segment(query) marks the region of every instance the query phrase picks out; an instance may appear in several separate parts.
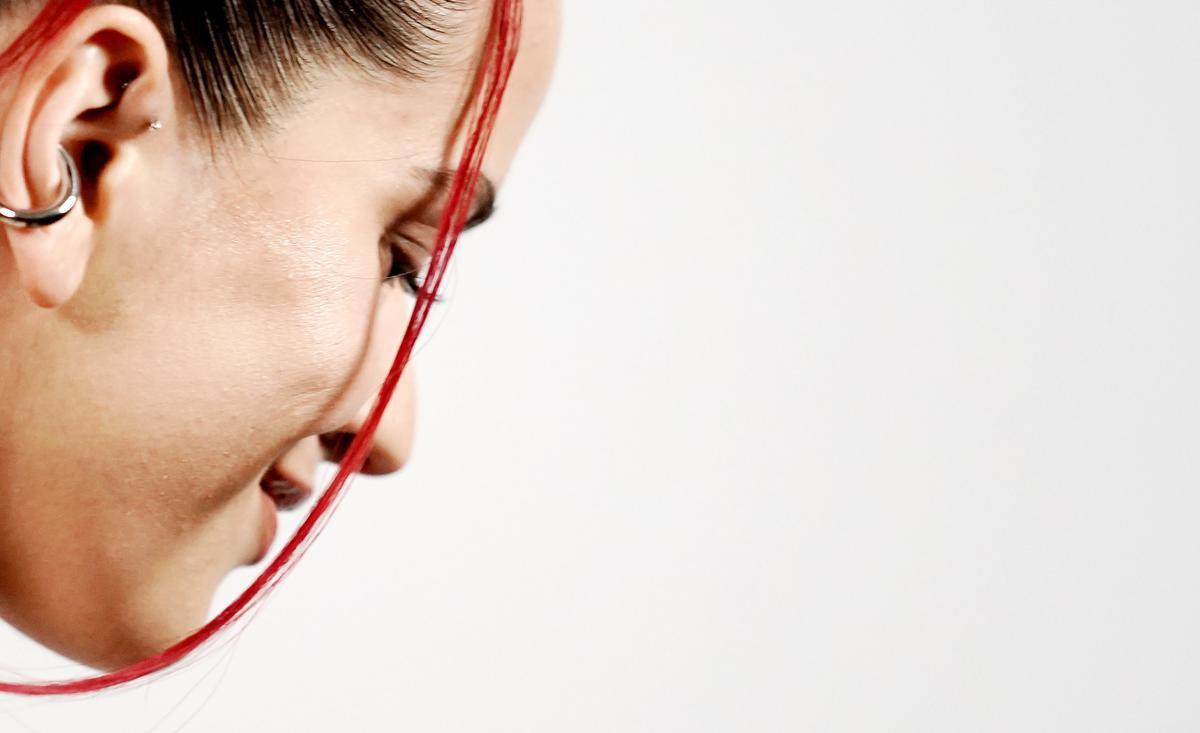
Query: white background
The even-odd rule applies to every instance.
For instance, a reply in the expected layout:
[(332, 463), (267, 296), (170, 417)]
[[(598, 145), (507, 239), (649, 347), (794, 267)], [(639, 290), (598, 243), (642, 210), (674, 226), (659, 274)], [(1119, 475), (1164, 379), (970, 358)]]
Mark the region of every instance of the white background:
[[(237, 641), (153, 687), (73, 703), (0, 700), (0, 731), (731, 731), (1194, 731), (1200, 729), (1200, 452), (1200, 350), (1196, 349), (1200, 255), (1200, 7), (1192, 2), (820, 2), (743, 4), (709, 1), (602, 2), (568, 2), (559, 69), (548, 101), (502, 193), (497, 220), (463, 241), (437, 328), (419, 354), (420, 432), (415, 461), (395, 479), (358, 481), (320, 541)], [(223, 598), (250, 580), (236, 575)]]

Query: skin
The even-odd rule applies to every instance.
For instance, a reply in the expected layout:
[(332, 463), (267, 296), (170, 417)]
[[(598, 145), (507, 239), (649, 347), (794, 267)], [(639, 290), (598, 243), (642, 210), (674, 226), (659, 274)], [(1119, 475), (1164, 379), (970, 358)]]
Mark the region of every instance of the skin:
[[(84, 203), (57, 225), (29, 230), (0, 227), (0, 597), (0, 616), (47, 646), (97, 669), (121, 666), (156, 653), (205, 622), (216, 586), (231, 569), (260, 561), (265, 503), (259, 480), (270, 465), (309, 482), (321, 460), (335, 460), (331, 438), (354, 433), (363, 422), (403, 335), (414, 300), (404, 287), (383, 280), (392, 256), (380, 236), (397, 219), (404, 235), (431, 248), (443, 200), (414, 169), (455, 165), (463, 141), (462, 115), (488, 8), (475, 8), (455, 43), (462, 48), (436, 78), (419, 82), (367, 80), (347, 70), (323, 72), (270, 131), (261, 131), (250, 144), (222, 142), (215, 160), (190, 112), (181, 80), (155, 24), (132, 8), (102, 5), (87, 10), (18, 83), (0, 91), (0, 201), (15, 207), (45, 206), (55, 199), (60, 179), (56, 148), (108, 150), (108, 160), (84, 168)], [(559, 27), (557, 0), (528, 0), (520, 53), (482, 171), (499, 187), (549, 84)], [(399, 471), (411, 453), (415, 402), (412, 375), (406, 374), (376, 436), (367, 473)], [(124, 90), (110, 82), (117, 68), (137, 72)], [(26, 19), (6, 18), (0, 28), (11, 38)]]

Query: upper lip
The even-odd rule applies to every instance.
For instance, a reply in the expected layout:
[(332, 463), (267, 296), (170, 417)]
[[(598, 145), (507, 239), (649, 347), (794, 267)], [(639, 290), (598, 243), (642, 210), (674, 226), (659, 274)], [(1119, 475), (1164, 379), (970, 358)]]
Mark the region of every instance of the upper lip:
[(313, 488), (309, 483), (284, 470), (279, 465), (275, 464), (268, 468), (260, 481), (260, 487), (272, 499), (279, 510), (287, 510), (295, 508), (306, 501), (313, 494)]

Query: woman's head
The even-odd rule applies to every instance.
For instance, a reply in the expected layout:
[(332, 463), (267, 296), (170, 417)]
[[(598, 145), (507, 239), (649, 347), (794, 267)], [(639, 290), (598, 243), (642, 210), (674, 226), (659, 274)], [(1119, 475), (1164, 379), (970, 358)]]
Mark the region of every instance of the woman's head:
[[(56, 33), (0, 88), (0, 204), (28, 209), (50, 203), (59, 187), (61, 143), (80, 165), (82, 204), (50, 228), (0, 230), (0, 591), (0, 615), (51, 647), (94, 666), (113, 667), (156, 653), (203, 623), (215, 586), (230, 569), (260, 560), (274, 510), (259, 480), (279, 475), (302, 485), (360, 429), (395, 356), (413, 307), (414, 276), (434, 246), (466, 130), (492, 3), (472, 0), (288, 1), (269, 3), (147, 1), (90, 5)], [(553, 0), (525, 1), (521, 51), (490, 139), (473, 205), (482, 219), (545, 90), (554, 53), (558, 8)], [(379, 425), (364, 471), (383, 474), (402, 467), (413, 444), (413, 384), (407, 371)], [(14, 39), (46, 3), (21, 3), (0, 15), (0, 31)]]

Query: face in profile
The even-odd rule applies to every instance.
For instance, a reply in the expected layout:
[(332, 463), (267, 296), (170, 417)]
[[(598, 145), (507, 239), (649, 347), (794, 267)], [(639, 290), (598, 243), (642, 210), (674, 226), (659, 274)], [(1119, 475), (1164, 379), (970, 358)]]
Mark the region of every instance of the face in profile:
[[(118, 667), (156, 653), (204, 623), (216, 586), (231, 569), (263, 561), (273, 538), (276, 512), (304, 504), (320, 461), (337, 459), (366, 417), (408, 324), (418, 274), (432, 248), (451, 176), (463, 146), (474, 75), (488, 22), (488, 3), (424, 2), (440, 7), (454, 30), (440, 39), (437, 56), (420, 75), (367, 69), (333, 57), (306, 65), (294, 87), (257, 89), (269, 114), (237, 125), (210, 125), (205, 99), (198, 100), (156, 18), (128, 6), (89, 7), (47, 46), (26, 73), (0, 90), (0, 204), (32, 209), (54, 201), (62, 177), (59, 144), (78, 162), (81, 203), (61, 222), (33, 229), (0, 229), (0, 616), (45, 645), (94, 667)], [(484, 161), (472, 218), (485, 216), (546, 90), (554, 58), (558, 21), (556, 0), (528, 0), (524, 8), (520, 51)], [(415, 387), (409, 370), (383, 417), (363, 472), (383, 475), (402, 469), (413, 447)], [(0, 39), (7, 43), (27, 25), (42, 4), (0, 13)]]

